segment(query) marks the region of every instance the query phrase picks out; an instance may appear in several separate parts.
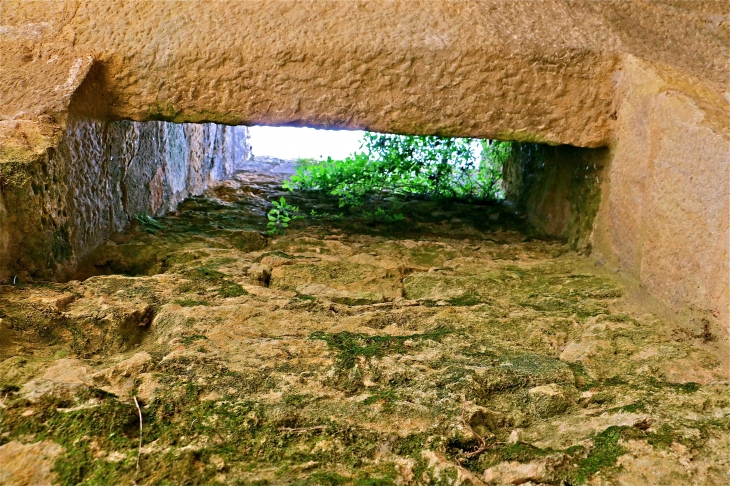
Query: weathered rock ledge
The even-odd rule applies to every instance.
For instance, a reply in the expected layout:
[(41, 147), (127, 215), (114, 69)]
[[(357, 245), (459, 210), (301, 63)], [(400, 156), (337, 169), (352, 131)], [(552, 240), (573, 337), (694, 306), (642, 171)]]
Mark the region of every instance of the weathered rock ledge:
[[(92, 138), (119, 120), (239, 124), (284, 124), (367, 129), (390, 132), (473, 136), (588, 148), (609, 147), (595, 164), (600, 197), (588, 197), (595, 218), (574, 218), (586, 208), (566, 208), (565, 190), (582, 192), (574, 178), (585, 171), (552, 172), (553, 186), (540, 185), (538, 175), (522, 178), (531, 184), (514, 186), (516, 193), (543, 188), (521, 199), (534, 223), (590, 246), (676, 308), (701, 313), (730, 327), (730, 181), (727, 156), (730, 151), (730, 88), (727, 77), (730, 60), (730, 19), (726, 1), (685, 2), (567, 1), (365, 1), (117, 2), (113, 3), (66, 1), (9, 1), (0, 6), (0, 156), (3, 193), (0, 214), (0, 245), (3, 264), (51, 268), (54, 233), (48, 214), (59, 212), (54, 222), (92, 214), (54, 198), (18, 206), (15, 198), (28, 194), (23, 166), (41, 170), (35, 189), (54, 192), (53, 161), (69, 147), (70, 133)], [(84, 223), (91, 234), (118, 216), (95, 216)], [(86, 182), (103, 187), (115, 172), (104, 169)], [(35, 256), (25, 249), (28, 241), (47, 248)], [(134, 183), (149, 189), (151, 171)], [(93, 246), (97, 236), (69, 239)], [(85, 157), (70, 152), (64, 155), (73, 165)], [(110, 198), (98, 206), (110, 208), (122, 199)], [(143, 207), (130, 205), (126, 218)]]

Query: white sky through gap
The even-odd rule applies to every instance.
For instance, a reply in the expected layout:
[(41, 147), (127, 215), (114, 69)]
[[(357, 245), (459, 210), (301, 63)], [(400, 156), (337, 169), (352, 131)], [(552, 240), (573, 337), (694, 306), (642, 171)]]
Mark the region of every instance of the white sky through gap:
[(304, 158), (325, 159), (329, 156), (335, 159), (343, 159), (360, 149), (362, 138), (365, 132), (361, 131), (335, 130), (324, 130), (311, 128), (253, 126), (249, 128), (251, 146), (254, 156), (269, 156), (284, 159), (293, 159)]

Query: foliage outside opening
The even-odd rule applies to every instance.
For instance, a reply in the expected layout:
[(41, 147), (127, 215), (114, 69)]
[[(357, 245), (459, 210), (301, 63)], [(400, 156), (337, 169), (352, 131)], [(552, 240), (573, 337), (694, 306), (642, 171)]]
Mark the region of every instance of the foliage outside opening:
[(296, 173), (283, 183), (288, 190), (318, 191), (338, 198), (340, 208), (359, 210), (366, 219), (379, 223), (399, 221), (404, 217), (399, 213), (401, 201), (406, 198), (424, 198), (475, 203), (497, 201), (504, 197), (502, 186), (502, 169), (513, 148), (510, 142), (429, 136), (409, 136), (373, 133), (367, 132), (359, 151), (341, 161), (329, 157), (323, 161), (300, 159), (295, 169)]

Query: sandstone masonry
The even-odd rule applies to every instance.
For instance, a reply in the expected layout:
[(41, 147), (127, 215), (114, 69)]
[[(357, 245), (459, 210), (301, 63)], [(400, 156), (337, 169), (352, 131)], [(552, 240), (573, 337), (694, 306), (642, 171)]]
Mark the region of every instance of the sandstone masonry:
[[(151, 166), (124, 179), (140, 177), (127, 195), (112, 190), (122, 169), (102, 170), (112, 159), (93, 166), (100, 176), (86, 180), (97, 188), (65, 190), (84, 179), (74, 165), (90, 163), (72, 150), (109, 153), (116, 137), (102, 134), (128, 130), (118, 120), (240, 124), (282, 124), (365, 129), (387, 132), (470, 136), (600, 150), (592, 155), (572, 148), (521, 150), (525, 158), (512, 165), (512, 197), (524, 205), (531, 219), (549, 233), (564, 236), (616, 266), (675, 309), (699, 313), (730, 327), (730, 84), (730, 20), (726, 1), (674, 2), (533, 0), (433, 1), (378, 0), (346, 2), (331, 0), (304, 2), (290, 0), (128, 2), (26, 1), (11, 0), (0, 5), (0, 169), (3, 197), (0, 213), (0, 256), (6, 271), (15, 264), (32, 274), (53, 266), (59, 258), (103, 239), (102, 234), (146, 204), (149, 211), (163, 210), (183, 192), (179, 167)], [(71, 201), (98, 202), (97, 209), (72, 205)], [(163, 151), (183, 150), (173, 141)]]

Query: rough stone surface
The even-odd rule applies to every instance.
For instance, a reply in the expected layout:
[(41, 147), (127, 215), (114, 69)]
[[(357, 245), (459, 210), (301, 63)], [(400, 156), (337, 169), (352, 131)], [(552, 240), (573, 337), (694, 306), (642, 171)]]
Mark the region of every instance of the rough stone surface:
[(214, 124), (176, 124), (165, 122), (105, 122), (87, 119), (72, 119), (67, 124), (57, 144), (29, 162), (0, 163), (0, 177), (10, 165), (15, 183), (8, 185), (0, 195), (0, 243), (3, 253), (0, 263), (0, 280), (55, 277), (62, 278), (72, 273), (79, 258), (125, 227), (139, 214), (160, 215), (174, 209), (186, 197), (200, 194), (212, 183), (228, 177), (234, 170), (237, 162), (249, 156), (246, 127), (227, 127)]
[[(266, 209), (285, 192), (270, 171), (240, 173), (158, 221), (162, 228), (154, 235), (132, 227), (114, 242), (120, 254), (137, 255), (143, 267), (152, 251), (169, 265), (163, 270), (141, 276), (105, 275), (72, 282), (0, 286), (0, 392), (0, 440), (4, 443), (49, 440), (63, 447), (54, 464), (60, 484), (355, 484), (542, 484), (726, 486), (730, 475), (730, 337), (713, 329), (710, 337), (674, 316), (661, 318), (614, 272), (598, 266), (555, 237), (527, 238), (531, 227), (505, 206), (493, 206), (498, 221), (484, 219), (482, 206), (421, 200), (404, 202), (404, 219), (396, 225), (365, 226), (359, 218), (320, 217), (294, 220), (285, 233), (267, 238), (266, 248), (243, 249), (230, 240), (233, 232), (259, 233), (267, 228)], [(324, 283), (351, 294), (391, 288), (384, 302), (344, 301), (330, 290), (311, 295), (296, 289)], [(119, 323), (154, 302), (155, 318), (131, 347)], [(340, 214), (337, 204), (306, 193), (286, 193), (287, 200), (305, 213)], [(251, 269), (257, 263), (286, 273), (265, 288)], [(130, 395), (138, 397), (144, 423), (139, 467), (138, 411)], [(43, 452), (27, 448), (25, 464), (39, 464)], [(27, 390), (35, 388), (38, 400), (28, 402)], [(52, 380), (58, 387), (42, 389), (38, 384)]]
[(562, 454), (553, 454), (548, 456), (541, 460), (522, 463), (514, 461), (510, 462), (503, 462), (484, 471), (483, 478), (487, 484), (513, 484), (518, 485), (532, 482), (539, 483), (553, 482), (552, 474), (552, 470), (562, 465), (564, 458)]
[(0, 483), (9, 486), (47, 485), (53, 482), (55, 475), (51, 471), (53, 460), (64, 450), (58, 444), (48, 441), (26, 444), (17, 441), (13, 441), (0, 446)]
[[(93, 380), (100, 388), (119, 397), (120, 399), (129, 398), (131, 392), (135, 387), (135, 380), (149, 367), (152, 362), (152, 358), (146, 351), (142, 351), (135, 354), (131, 357), (122, 361), (116, 365), (94, 375)], [(149, 395), (144, 392), (143, 395)]]
[(505, 168), (506, 196), (525, 212), (530, 222), (549, 234), (566, 238), (579, 250), (598, 249), (598, 261), (612, 260), (620, 270), (635, 276), (655, 294), (678, 310), (687, 309), (721, 323), (730, 331), (730, 114), (724, 99), (697, 80), (664, 67), (626, 56), (620, 74), (620, 87), (625, 90), (618, 114), (616, 141), (609, 150), (595, 150), (520, 144)]
[[(613, 74), (618, 54), (627, 52), (678, 66), (719, 86), (725, 85), (729, 54), (726, 4), (720, 0), (700, 5), (669, 1), (650, 6), (642, 2), (492, 1), (424, 1), (415, 8), (412, 2), (383, 0), (350, 2), (327, 0), (306, 3), (281, 0), (233, 2), (119, 2), (112, 10), (104, 2), (6, 2), (3, 7), (2, 55), (6, 68), (2, 92), (20, 78), (8, 71), (20, 72), (30, 89), (10, 95), (3, 114), (48, 112), (60, 95), (88, 68), (88, 55), (100, 66), (94, 73), (103, 89), (104, 110), (110, 116), (147, 120), (160, 117), (182, 121), (216, 121), (230, 123), (286, 123), (327, 125), (401, 132), (441, 131), (489, 137), (511, 134), (533, 141), (544, 140), (587, 146), (604, 145), (610, 138), (613, 108)], [(40, 80), (55, 88), (53, 101), (37, 84)]]
[(730, 118), (724, 99), (693, 79), (668, 68), (627, 57), (620, 84), (626, 90), (619, 114), (617, 140), (606, 176), (609, 182), (604, 189), (602, 207), (597, 221), (596, 244), (606, 255), (615, 255), (621, 268), (637, 276), (653, 292), (678, 307), (684, 304), (709, 313), (709, 318), (717, 319), (730, 329)]
[[(609, 147), (601, 189), (600, 208), (592, 226), (577, 212), (562, 198), (570, 185), (558, 177), (523, 201), (535, 210), (530, 217), (552, 232), (575, 239), (584, 247), (592, 246), (623, 271), (638, 277), (653, 293), (680, 310), (696, 311), (730, 328), (730, 299), (728, 179), (730, 20), (727, 2), (518, 0), (434, 1), (379, 0), (346, 2), (333, 0), (120, 2), (32, 1), (10, 0), (0, 6), (0, 187), (25, 187), (23, 164), (40, 160), (63, 145), (69, 128), (92, 139), (97, 128), (118, 119), (239, 124), (282, 124), (356, 128), (403, 133), (460, 135), (589, 147)], [(71, 223), (65, 230), (62, 219), (78, 217), (72, 205), (68, 216), (53, 215), (57, 194), (43, 208), (0, 204), (0, 221), (12, 221), (0, 234), (0, 249), (6, 268), (12, 260), (28, 273), (47, 272), (59, 261), (71, 261), (79, 237), (91, 248), (116, 218), (83, 212), (85, 226), (78, 232)], [(149, 192), (151, 213), (168, 205), (166, 168), (155, 166), (139, 174), (139, 187)], [(100, 192), (118, 170), (96, 171), (105, 181), (87, 180)], [(34, 173), (63, 174), (67, 169), (39, 163)], [(34, 215), (24, 229), (12, 219), (23, 210)], [(115, 215), (122, 199), (115, 197), (99, 205)], [(26, 241), (41, 241), (42, 249), (29, 256)], [(24, 240), (13, 232), (43, 228)], [(51, 176), (35, 188), (57, 185)], [(73, 119), (102, 121), (74, 125)], [(556, 174), (552, 169), (543, 171), (548, 179)], [(16, 271), (4, 268), (2, 278)]]
[(23, 396), (31, 402), (35, 402), (45, 395), (52, 394), (61, 396), (76, 392), (87, 387), (91, 384), (91, 377), (88, 372), (88, 368), (79, 359), (62, 359), (57, 361), (55, 365), (51, 367), (38, 379), (26, 383), (20, 391)]
[[(564, 2), (540, 2), (539, 16), (531, 2), (424, 2), (417, 8), (405, 1), (338, 2), (324, 1), (303, 3), (284, 0), (275, 2), (122, 2), (113, 9), (95, 2), (29, 4), (22, 2), (8, 4), (3, 15), (6, 48), (2, 48), (4, 64), (24, 74), (31, 84), (41, 83), (54, 90), (80, 60), (92, 56), (98, 68), (92, 68), (89, 81), (100, 88), (88, 92), (95, 102), (86, 107), (107, 117), (236, 123), (285, 123), (334, 126), (396, 132), (457, 132), (469, 135), (571, 143), (593, 147), (609, 140), (612, 108), (612, 75), (616, 60), (615, 51), (591, 48), (618, 42), (611, 30), (588, 5), (572, 12)], [(16, 120), (15, 113), (48, 112), (53, 108), (40, 87), (27, 96), (10, 99), (4, 115)], [(53, 68), (38, 65), (58, 63), (54, 58), (71, 59)], [(582, 22), (594, 27), (590, 33), (578, 27)]]
[(531, 405), (537, 414), (542, 417), (549, 417), (561, 413), (567, 409), (571, 403), (570, 399), (566, 396), (561, 387), (555, 384), (548, 384), (535, 387), (528, 390), (528, 394), (530, 398)]

